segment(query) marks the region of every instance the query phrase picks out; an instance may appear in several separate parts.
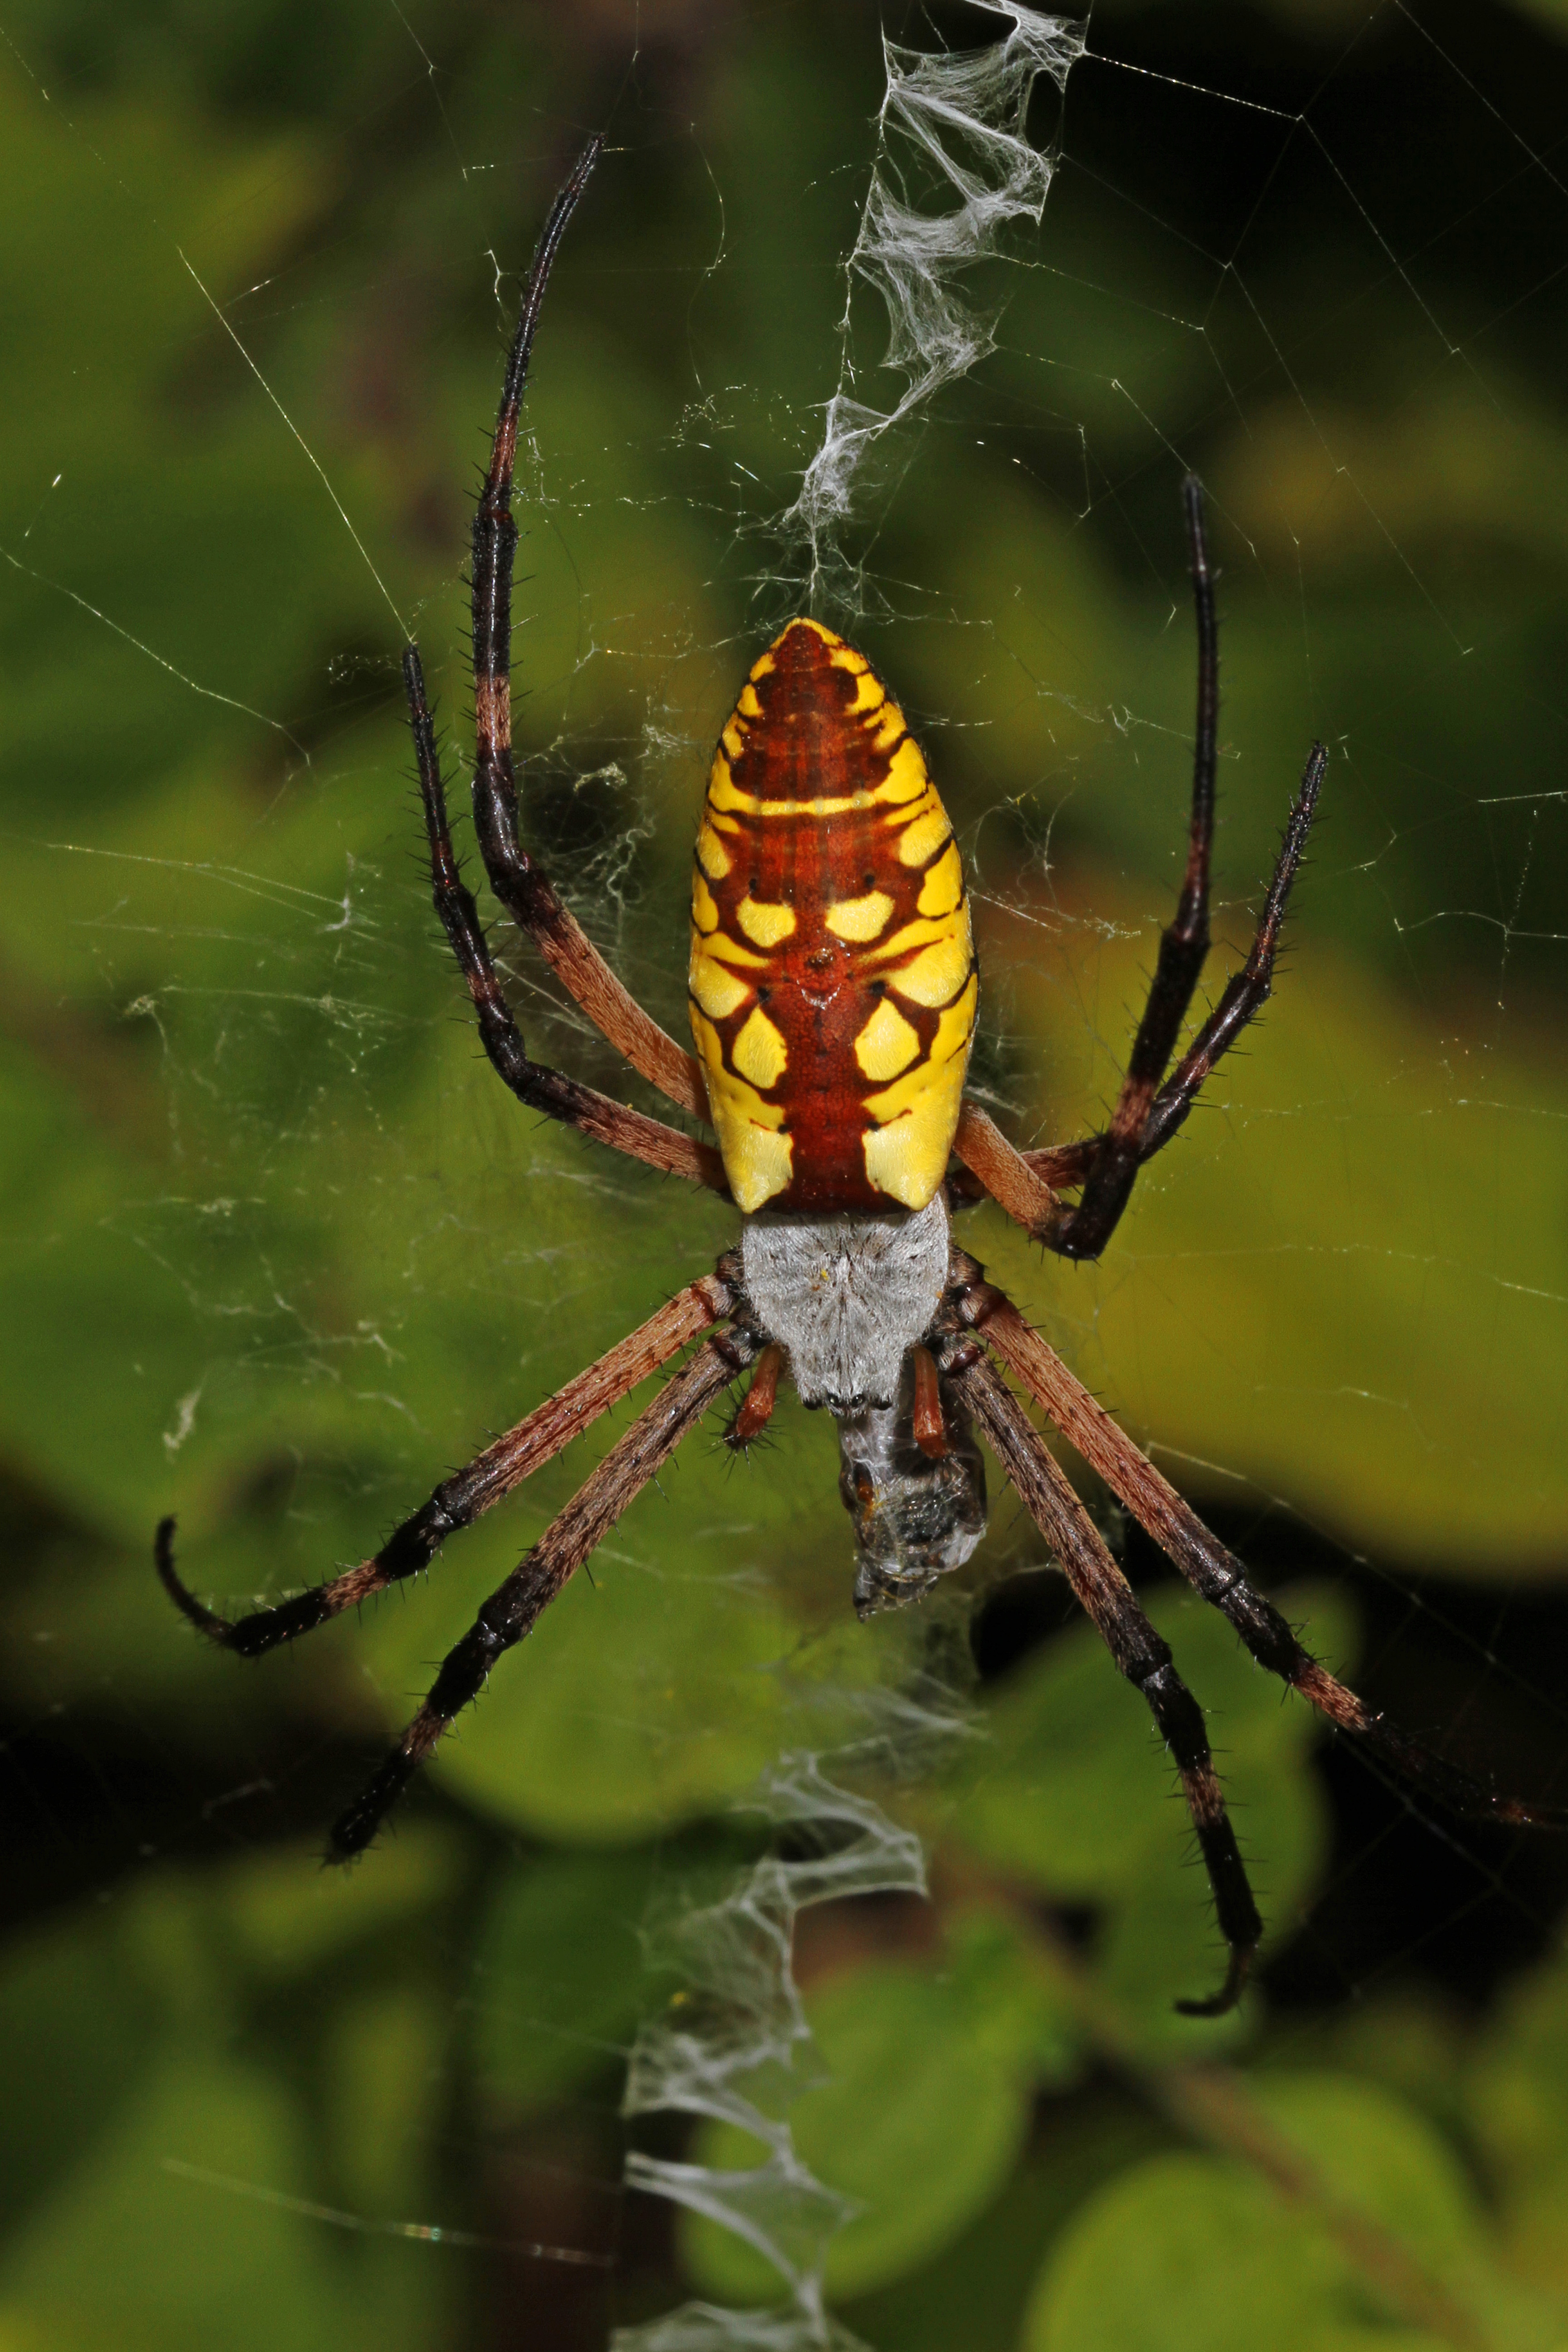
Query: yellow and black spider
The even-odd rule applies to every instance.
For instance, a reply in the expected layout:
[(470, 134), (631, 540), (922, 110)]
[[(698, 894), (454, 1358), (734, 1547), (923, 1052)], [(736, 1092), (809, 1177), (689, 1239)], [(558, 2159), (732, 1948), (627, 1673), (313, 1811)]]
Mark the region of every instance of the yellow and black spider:
[(519, 842), (510, 698), (513, 467), (521, 399), (548, 270), (599, 152), (592, 143), (557, 195), (535, 252), (508, 362), (489, 471), (473, 528), (474, 819), (489, 887), (577, 1003), (635, 1070), (718, 1135), (715, 1150), (528, 1058), (450, 845), (439, 759), (416, 647), (403, 661), (438, 913), (467, 982), (489, 1059), (520, 1100), (614, 1150), (731, 1197), (743, 1215), (740, 1244), (633, 1334), (449, 1479), (366, 1562), (295, 1598), (230, 1622), (196, 1601), (174, 1570), (172, 1519), (158, 1529), (156, 1561), (167, 1590), (191, 1622), (223, 1646), (258, 1657), (408, 1575), (694, 1339), (702, 1343), (609, 1452), (451, 1651), (403, 1738), (331, 1834), (336, 1859), (363, 1852), (416, 1768), (723, 1390), (755, 1367), (728, 1440), (744, 1446), (767, 1422), (781, 1376), (834, 1415), (858, 1559), (854, 1601), (861, 1613), (916, 1598), (972, 1553), (986, 1524), (978, 1424), (1124, 1675), (1143, 1694), (1178, 1768), (1230, 1957), (1223, 1987), (1187, 2012), (1214, 2015), (1235, 2004), (1262, 1931), (1195, 1703), (1089, 1517), (998, 1367), (1015, 1379), (1263, 1664), (1444, 1804), (1515, 1823), (1551, 1817), (1489, 1790), (1388, 1724), (1312, 1658), (1233, 1558), (951, 1235), (950, 1213), (987, 1194), (1044, 1246), (1071, 1259), (1098, 1256), (1119, 1221), (1140, 1167), (1176, 1134), (1212, 1067), (1268, 996), (1279, 934), (1328, 761), (1321, 743), (1308, 759), (1250, 952), (1173, 1070), (1169, 1066), (1206, 955), (1217, 709), (1216, 625), (1198, 482), (1184, 484), (1198, 635), (1196, 740), (1187, 867), (1109, 1129), (1079, 1143), (1020, 1155), (963, 1090), (978, 986), (963, 868), (944, 809), (900, 712), (864, 657), (814, 619), (794, 620), (754, 664), (719, 742), (697, 845), (691, 906), (690, 1004), (696, 1057), (668, 1037), (625, 991)]

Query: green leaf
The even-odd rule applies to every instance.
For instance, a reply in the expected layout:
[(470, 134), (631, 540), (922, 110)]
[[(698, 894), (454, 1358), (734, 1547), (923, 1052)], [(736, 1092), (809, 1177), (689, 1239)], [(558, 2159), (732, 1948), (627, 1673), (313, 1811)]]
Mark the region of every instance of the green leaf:
[(1568, 2206), (1568, 1967), (1557, 1957), (1531, 1971), (1510, 1990), (1481, 2039), (1465, 2082), (1469, 2119), (1500, 2194), (1509, 2246), (1514, 2263), (1531, 2283), (1568, 2302), (1568, 2241), (1563, 2223)]
[(251, 2068), (208, 2054), (170, 2052), (110, 2129), (82, 2159), (58, 2199), (39, 2210), (0, 2254), (0, 2329), (73, 2352), (176, 2352), (196, 2343), (222, 2344), (235, 2352), (269, 2352), (282, 2341), (308, 2352), (427, 2343), (437, 2284), (426, 2245), (348, 2237), (288, 2200), (318, 2201), (321, 2187), (303, 2120), (282, 2088)]
[(1255, 2352), (1259, 2343), (1301, 2352), (1327, 2352), (1323, 2330), (1333, 2316), (1338, 2265), (1317, 2232), (1284, 2222), (1268, 2191), (1241, 2170), (1191, 2153), (1152, 2158), (1121, 2177), (1070, 2221), (1053, 2249), (1030, 2304), (1022, 2340), (1024, 2352)]
[[(1219, 1979), (1225, 1961), (1212, 1926), (1212, 1906), (1173, 1772), (1142, 1698), (1119, 1674), (1100, 1639), (1086, 1622), (1071, 1625), (1002, 1684), (988, 1712), (989, 1738), (970, 1748), (957, 1775), (953, 1832), (995, 1867), (1025, 1878), (1059, 1902), (1091, 1903), (1108, 1914), (1100, 1948), (1109, 1983), (1145, 2030), (1186, 2046), (1213, 2027), (1172, 2017), (1174, 2000), (1205, 1995)], [(1254, 1664), (1219, 1612), (1169, 1589), (1148, 1597), (1149, 1611), (1199, 1702), (1269, 1932), (1287, 1935), (1302, 1914), (1328, 1850), (1326, 1807), (1308, 1759), (1323, 1727), (1314, 1712)], [(1275, 1599), (1313, 1653), (1338, 1665), (1352, 1646), (1344, 1600), (1327, 1588), (1294, 1588)]]
[[(1512, 1024), (1509, 1052), (1438, 1056), (1426, 1023), (1311, 936), (1309, 885), (1289, 963), (1249, 1051), (1225, 1059), (1205, 1089), (1205, 1108), (1143, 1174), (1105, 1265), (1045, 1289), (1022, 1242), (989, 1211), (973, 1244), (1044, 1326), (1074, 1369), (1143, 1445), (1224, 1472), (1226, 1496), (1239, 1479), (1383, 1558), (1482, 1576), (1555, 1573), (1568, 1536), (1568, 1351), (1562, 1347), (1562, 1300), (1568, 1296), (1568, 1227), (1561, 1214), (1562, 1145), (1568, 1099), (1554, 1037)], [(1108, 877), (1092, 900), (1110, 936), (1069, 935), (1070, 969), (1043, 970), (1038, 928), (996, 926), (991, 958), (1053, 1073), (1052, 1132), (1078, 1130), (1070, 1106), (1106, 1098), (1144, 990), (1154, 894), (1134, 905)]]
[(511, 1867), (496, 1890), (480, 1932), (475, 1964), (473, 2047), (479, 2080), (484, 2095), (506, 2114), (525, 2112), (560, 2097), (579, 2081), (619, 2060), (654, 1992), (638, 1933), (660, 1865), (654, 1853), (640, 1850), (629, 1853), (537, 1854)]
[(1262, 2342), (1310, 2352), (1345, 2352), (1365, 2341), (1401, 2348), (1471, 2339), (1495, 2352), (1548, 2351), (1561, 2338), (1562, 2318), (1510, 2284), (1495, 2265), (1465, 2174), (1450, 2148), (1422, 2117), (1382, 2088), (1340, 2076), (1263, 2076), (1237, 2086), (1236, 2096), (1256, 2113), (1241, 2116), (1239, 2137), (1263, 2144), (1270, 2125), (1281, 2135), (1275, 2147), (1305, 2189), (1287, 2199), (1263, 2176), (1232, 2158), (1182, 2153), (1154, 2158), (1128, 2172), (1075, 2216), (1052, 2250), (1037, 2284), (1024, 2336), (1024, 2352), (1238, 2352)]
[[(992, 2201), (1010, 2175), (1023, 2144), (1036, 2082), (1041, 2074), (1058, 2080), (1072, 2065), (1073, 2036), (1027, 1962), (1016, 1930), (1005, 1919), (979, 1910), (962, 1920), (951, 1952), (928, 1961), (881, 1959), (828, 1979), (807, 1999), (807, 2016), (826, 2079), (801, 2094), (789, 2115), (796, 2155), (816, 2178), (860, 2209), (828, 2245), (825, 2276), (836, 2298), (863, 2293), (931, 2258)], [(706, 2218), (685, 2214), (680, 2224), (686, 2266), (702, 2291), (731, 2300), (764, 2301), (777, 2294), (778, 2277), (742, 2241)], [(698, 2137), (695, 2159), (721, 2172), (743, 2169), (758, 2161), (757, 2143), (733, 2127), (709, 2126)]]
[[(424, 2342), (438, 2285), (423, 2246), (398, 2238), (395, 2225), (437, 2213), (428, 2155), (443, 2081), (444, 2006), (409, 1961), (413, 1926), (450, 1881), (449, 1846), (415, 1833), (403, 1840), (382, 1879), (323, 1876), (314, 1854), (296, 1847), (205, 1874), (160, 1869), (107, 1905), (71, 1914), (14, 1952), (0, 1995), (8, 2021), (3, 2092), (9, 2112), (30, 2119), (6, 2184), (9, 2229), (0, 2253), (0, 2335), (26, 2343), (170, 2352), (191, 2343), (395, 2346)], [(307, 2001), (321, 2042), (309, 2070), (256, 2062), (261, 2016), (281, 1993), (274, 2028)], [(324, 1960), (358, 1951), (340, 1994), (323, 2003)], [(378, 1975), (366, 1963), (371, 1937), (382, 1956)]]

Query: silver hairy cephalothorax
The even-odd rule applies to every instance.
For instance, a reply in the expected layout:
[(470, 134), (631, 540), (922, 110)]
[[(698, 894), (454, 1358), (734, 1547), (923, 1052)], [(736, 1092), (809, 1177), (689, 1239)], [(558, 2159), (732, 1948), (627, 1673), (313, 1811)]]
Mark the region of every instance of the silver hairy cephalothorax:
[(853, 1598), (861, 1615), (919, 1597), (939, 1575), (966, 1561), (985, 1530), (984, 1467), (965, 1416), (944, 1382), (941, 1391), (949, 1448), (937, 1458), (923, 1453), (913, 1435), (914, 1378), (911, 1353), (930, 1334), (947, 1286), (951, 1234), (945, 1201), (940, 1192), (924, 1210), (910, 1213), (842, 1213), (820, 1219), (762, 1215), (746, 1220), (741, 1247), (745, 1293), (760, 1332), (784, 1349), (789, 1374), (808, 1408), (826, 1406), (837, 1421), (841, 1458), (840, 1492), (853, 1520), (860, 1558)]
[(934, 1319), (949, 1277), (950, 1232), (946, 1205), (940, 1192), (924, 1210), (910, 1213), (846, 1213), (820, 1219), (762, 1214), (745, 1221), (741, 1255), (747, 1296), (769, 1339), (785, 1349), (794, 1382), (807, 1407), (825, 1406), (837, 1417), (894, 1403), (906, 1353), (923, 1339)]

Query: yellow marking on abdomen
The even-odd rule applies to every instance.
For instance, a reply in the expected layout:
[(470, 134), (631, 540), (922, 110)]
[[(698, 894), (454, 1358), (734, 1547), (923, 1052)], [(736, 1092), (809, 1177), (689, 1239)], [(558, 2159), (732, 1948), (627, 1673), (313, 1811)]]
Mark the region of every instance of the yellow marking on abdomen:
[(935, 1070), (923, 1066), (921, 1074), (923, 1083), (917, 1103), (907, 1112), (868, 1132), (863, 1139), (864, 1160), (870, 1182), (912, 1210), (926, 1207), (943, 1180), (959, 1116), (966, 1060), (960, 1055)]
[(706, 943), (698, 933), (694, 938), (689, 980), (690, 991), (698, 1004), (712, 1022), (726, 1019), (746, 1002), (752, 992), (747, 984), (705, 951)]
[(699, 870), (693, 877), (691, 902), (692, 919), (698, 930), (706, 935), (717, 932), (721, 919), (718, 908), (702, 872)]
[(725, 1066), (721, 1041), (714, 1028), (694, 1003), (691, 1008), (692, 1033), (708, 1086), (710, 1108), (731, 1191), (742, 1213), (751, 1214), (788, 1188), (792, 1177), (794, 1140), (781, 1131), (784, 1116), (784, 1107), (765, 1103), (752, 1084)]
[(951, 833), (948, 817), (934, 792), (931, 796), (933, 805), (928, 812), (915, 814), (900, 834), (897, 843), (900, 863), (910, 868), (925, 866)]
[(957, 1124), (978, 995), (978, 981), (973, 977), (958, 1001), (942, 1012), (930, 1055), (880, 1093), (867, 1098), (863, 1108), (878, 1123), (862, 1139), (865, 1162), (869, 1181), (911, 1208), (924, 1208), (942, 1180)]
[(793, 935), (797, 926), (795, 908), (787, 904), (755, 901), (748, 895), (736, 908), (736, 919), (749, 939), (761, 947), (768, 948)]
[(760, 1007), (755, 1008), (742, 1028), (731, 1052), (735, 1070), (762, 1091), (774, 1087), (787, 1063), (787, 1050), (784, 1036)]
[(932, 789), (923, 759), (912, 738), (906, 735), (890, 760), (887, 778), (875, 788), (873, 798), (880, 804), (900, 804), (913, 801)]
[(875, 890), (858, 898), (836, 902), (826, 908), (823, 919), (826, 929), (847, 942), (868, 943), (879, 937), (895, 910), (895, 901), (886, 893)]
[(728, 964), (733, 965), (742, 970), (763, 970), (769, 965), (770, 958), (765, 954), (757, 952), (746, 947), (721, 929), (707, 937), (703, 942), (706, 952)]
[(917, 904), (919, 913), (923, 917), (934, 919), (952, 913), (963, 900), (964, 881), (962, 859), (955, 842), (950, 841), (948, 848), (926, 874)]
[(881, 1086), (898, 1076), (921, 1052), (919, 1034), (888, 1000), (884, 999), (854, 1041), (855, 1058), (867, 1079)]
[(963, 986), (973, 961), (973, 950), (966, 923), (922, 950), (908, 967), (889, 974), (889, 986), (906, 1001), (931, 1009), (948, 1004)]
[(710, 881), (722, 880), (731, 869), (732, 862), (711, 823), (705, 819), (700, 830), (696, 848), (697, 860)]

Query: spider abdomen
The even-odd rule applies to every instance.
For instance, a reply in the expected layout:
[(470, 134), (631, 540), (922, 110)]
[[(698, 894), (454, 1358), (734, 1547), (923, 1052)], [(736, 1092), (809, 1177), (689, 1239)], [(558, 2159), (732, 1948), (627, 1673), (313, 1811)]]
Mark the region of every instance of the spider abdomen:
[(742, 1210), (924, 1209), (942, 1183), (954, 1134), (974, 1022), (977, 982), (963, 867), (948, 817), (903, 718), (864, 657), (816, 621), (795, 619), (756, 662), (719, 742), (698, 841), (692, 894), (691, 1021), (728, 1179)]

